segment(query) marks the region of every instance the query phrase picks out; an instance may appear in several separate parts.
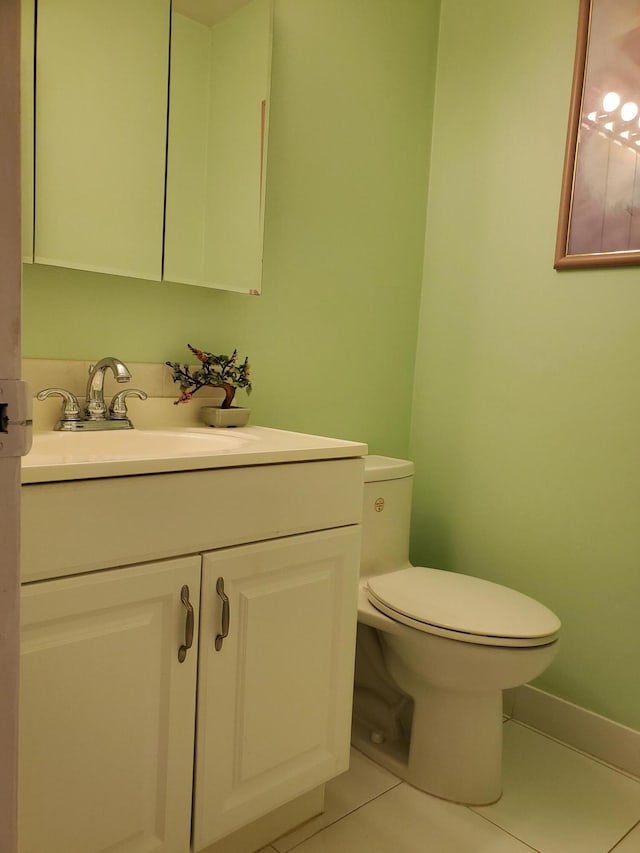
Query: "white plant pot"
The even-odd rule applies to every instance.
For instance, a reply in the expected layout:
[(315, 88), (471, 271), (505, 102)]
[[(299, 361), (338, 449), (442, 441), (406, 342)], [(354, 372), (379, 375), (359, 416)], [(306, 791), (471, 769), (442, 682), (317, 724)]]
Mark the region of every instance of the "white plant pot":
[(250, 408), (236, 407), (224, 408), (212, 406), (205, 406), (200, 409), (202, 419), (207, 425), (215, 427), (240, 427), (244, 426), (248, 423), (250, 412)]

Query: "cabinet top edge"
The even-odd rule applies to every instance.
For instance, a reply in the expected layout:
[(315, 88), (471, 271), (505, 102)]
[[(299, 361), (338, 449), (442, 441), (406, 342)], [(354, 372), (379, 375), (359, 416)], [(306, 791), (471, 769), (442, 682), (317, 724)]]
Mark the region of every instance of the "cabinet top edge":
[(262, 427), (247, 427), (223, 430), (208, 428), (189, 428), (177, 430), (134, 430), (135, 435), (123, 435), (119, 432), (84, 434), (43, 433), (34, 435), (32, 452), (22, 459), (22, 485), (153, 474), (267, 465), (300, 462), (358, 458), (367, 455), (367, 444)]

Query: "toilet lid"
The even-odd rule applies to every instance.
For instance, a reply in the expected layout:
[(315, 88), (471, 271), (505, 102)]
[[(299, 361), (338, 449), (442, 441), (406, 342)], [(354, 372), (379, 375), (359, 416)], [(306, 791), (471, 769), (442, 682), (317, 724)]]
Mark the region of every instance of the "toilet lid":
[(475, 577), (425, 567), (411, 567), (398, 571), (370, 577), (367, 582), (368, 597), (372, 605), (394, 619), (426, 632), (448, 636), (467, 642), (495, 645), (532, 646), (554, 642), (562, 624), (552, 611), (528, 596), (498, 584)]

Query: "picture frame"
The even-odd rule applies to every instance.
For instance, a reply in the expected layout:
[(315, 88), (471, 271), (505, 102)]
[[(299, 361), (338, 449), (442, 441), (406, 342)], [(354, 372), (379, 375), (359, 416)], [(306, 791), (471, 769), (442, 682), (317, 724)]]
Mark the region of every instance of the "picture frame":
[(636, 0), (580, 0), (577, 37), (554, 265), (555, 269), (640, 265), (640, 6)]

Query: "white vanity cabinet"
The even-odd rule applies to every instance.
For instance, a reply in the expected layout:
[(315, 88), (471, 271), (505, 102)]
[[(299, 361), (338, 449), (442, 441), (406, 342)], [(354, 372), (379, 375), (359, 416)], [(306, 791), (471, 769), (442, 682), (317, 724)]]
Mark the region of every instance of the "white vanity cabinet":
[(21, 607), (21, 659), (19, 841), (21, 853), (94, 853), (113, 849), (130, 853), (186, 853), (189, 849), (197, 642), (179, 662), (178, 650), (185, 641), (186, 610), (181, 601), (182, 586), (188, 585), (190, 602), (197, 621), (200, 577), (200, 557), (190, 557), (31, 584), (23, 588)]
[[(20, 853), (184, 853), (208, 850), (210, 844), (312, 790), (348, 767), (359, 565), (362, 459), (349, 458), (23, 485), (23, 553)], [(180, 596), (186, 584), (194, 611), (194, 641), (181, 663), (177, 656), (187, 634), (187, 609)]]

